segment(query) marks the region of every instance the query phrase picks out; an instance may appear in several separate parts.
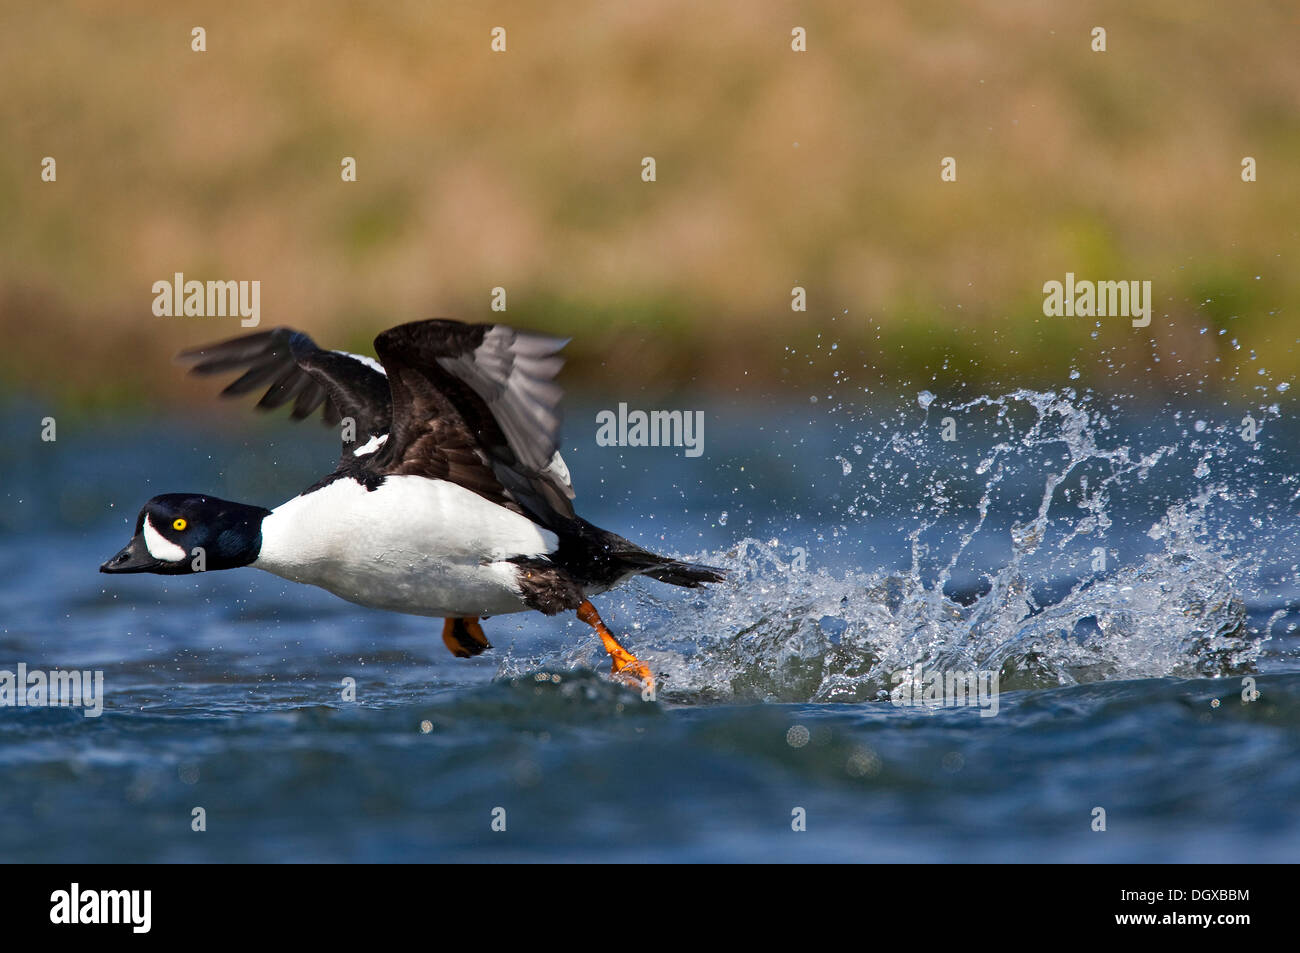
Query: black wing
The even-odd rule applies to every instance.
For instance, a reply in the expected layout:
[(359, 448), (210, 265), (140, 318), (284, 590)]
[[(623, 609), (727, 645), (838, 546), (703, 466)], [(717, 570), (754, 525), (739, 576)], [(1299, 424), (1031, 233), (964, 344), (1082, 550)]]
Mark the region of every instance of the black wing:
[(294, 402), (290, 417), (301, 421), (321, 407), (324, 424), (334, 426), (352, 420), (354, 427), (343, 426), (342, 462), (353, 459), (353, 450), (390, 431), (392, 413), (389, 387), (383, 368), (371, 359), (345, 352), (320, 349), (307, 335), (283, 326), (180, 352), (177, 359), (192, 364), (191, 374), (212, 375), (241, 370), (245, 372), (221, 392), (222, 397), (232, 397), (267, 388), (256, 407), (267, 411)]
[(573, 519), (573, 489), (558, 450), (561, 388), (552, 380), (564, 362), (557, 353), (566, 341), (502, 326), (436, 319), (405, 324), (381, 333), (374, 345), (387, 373), (394, 408), (389, 441), (366, 465), (384, 473), (415, 474), (453, 481), (499, 503), (515, 503), (533, 518), (549, 526), (556, 518)]

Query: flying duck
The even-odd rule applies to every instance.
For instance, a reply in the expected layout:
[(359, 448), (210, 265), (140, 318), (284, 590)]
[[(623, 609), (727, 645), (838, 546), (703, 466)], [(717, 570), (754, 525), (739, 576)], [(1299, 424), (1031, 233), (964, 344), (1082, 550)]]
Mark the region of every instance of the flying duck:
[(293, 581), (318, 586), (361, 606), (444, 619), (442, 640), (456, 657), (471, 657), (491, 648), (479, 619), (532, 609), (550, 615), (571, 609), (597, 632), (619, 678), (653, 686), (652, 674), (607, 628), (589, 599), (638, 575), (689, 588), (723, 580), (722, 570), (656, 555), (575, 515), (571, 477), (558, 448), (560, 387), (553, 381), (564, 360), (557, 353), (567, 341), (498, 325), (438, 319), (409, 323), (384, 331), (374, 340), (375, 358), (320, 348), (304, 333), (282, 326), (185, 351), (178, 356), (198, 375), (244, 372), (221, 392), (228, 398), (267, 388), (256, 406), (264, 411), (292, 403), (291, 418), (302, 421), (320, 408), (325, 424), (342, 428), (342, 452), (333, 472), (274, 510), (191, 492), (157, 495), (141, 508), (130, 543), (100, 567), (101, 572), (177, 574), (252, 566)]

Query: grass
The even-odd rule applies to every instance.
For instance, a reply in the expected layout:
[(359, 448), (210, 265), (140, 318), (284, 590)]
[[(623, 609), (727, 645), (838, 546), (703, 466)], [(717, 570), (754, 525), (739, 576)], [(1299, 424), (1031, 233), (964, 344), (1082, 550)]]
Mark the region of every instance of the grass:
[[(207, 398), (167, 369), (179, 347), (240, 333), (236, 321), (153, 317), (151, 283), (171, 275), (261, 280), (264, 325), (290, 324), (354, 350), (391, 324), (433, 315), (512, 322), (572, 337), (568, 381), (604, 391), (818, 389), (839, 369), (869, 382), (942, 381), (969, 387), (1061, 382), (1075, 368), (1086, 385), (1253, 395), (1300, 372), (1295, 318), (1300, 191), (1300, 62), (1294, 54), (1298, 18), (1285, 3), (1259, 3), (1242, 12), (1208, 2), (1045, 4), (1017, 0), (879, 5), (732, 0), (703, 7), (680, 0), (628, 6), (588, 3), (546, 13), (526, 4), (259, 4), (239, 0), (209, 9), (145, 3), (108, 15), (91, 3), (46, 3), (9, 18), (0, 39), (0, 233), (1, 388), (82, 407)], [(1043, 317), (1041, 285), (1070, 271), (1082, 278), (1151, 279), (1158, 307), (1151, 329)], [(792, 25), (808, 27), (809, 52), (789, 51)], [(509, 52), (489, 52), (489, 30), (507, 26)], [(1259, 182), (1240, 182), (1241, 156), (1259, 160)], [(958, 182), (939, 181), (940, 157), (958, 158)], [(357, 157), (359, 181), (340, 181), (341, 157)], [(835, 337), (835, 357), (793, 360)], [(1108, 29), (1109, 52), (1090, 52), (1090, 30)], [(208, 52), (189, 50), (192, 26), (208, 29)], [(790, 288), (807, 288), (809, 311), (790, 311)], [(40, 160), (57, 158), (58, 182), (40, 182)], [(640, 181), (642, 156), (657, 158), (658, 181)], [(507, 288), (509, 311), (490, 311), (493, 287)]]

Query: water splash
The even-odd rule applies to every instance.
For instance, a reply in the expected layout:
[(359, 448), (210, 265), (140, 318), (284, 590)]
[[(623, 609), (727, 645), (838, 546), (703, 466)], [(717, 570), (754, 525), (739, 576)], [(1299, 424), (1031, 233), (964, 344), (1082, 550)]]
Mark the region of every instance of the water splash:
[[(999, 397), (982, 397), (940, 411), (972, 432), (983, 426), (989, 438), (946, 447), (923, 425), (884, 433), (858, 478), (864, 483), (846, 504), (836, 536), (851, 540), (856, 520), (892, 507), (910, 548), (911, 564), (906, 570), (802, 569), (789, 544), (745, 538), (730, 553), (700, 556), (731, 570), (727, 584), (684, 598), (643, 587), (632, 589), (639, 653), (660, 675), (660, 696), (672, 701), (753, 700), (840, 702), (886, 700), (898, 674), (920, 663), (926, 670), (999, 671), (1002, 691), (1146, 677), (1226, 675), (1254, 671), (1265, 636), (1248, 633), (1243, 585), (1249, 557), (1234, 555), (1216, 510), (1252, 493), (1233, 479), (1225, 462), (1242, 456), (1227, 428), (1183, 434), (1143, 450), (1115, 438), (1107, 418), (1073, 394), (1021, 390)], [(507, 659), (500, 674), (513, 676), (538, 665), (578, 668), (603, 665), (599, 648), (589, 641), (555, 658)], [(1145, 550), (1126, 554), (1114, 526), (1120, 511), (1131, 524), (1134, 513), (1148, 512)], [(939, 404), (927, 391), (918, 402), (928, 420)], [(863, 436), (854, 432), (845, 444), (861, 456)], [(1183, 498), (1156, 504), (1181, 489)]]

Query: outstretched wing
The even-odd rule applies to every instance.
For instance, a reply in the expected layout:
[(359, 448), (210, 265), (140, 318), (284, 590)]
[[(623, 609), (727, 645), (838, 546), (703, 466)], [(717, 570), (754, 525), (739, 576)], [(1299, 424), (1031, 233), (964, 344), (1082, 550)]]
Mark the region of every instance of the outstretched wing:
[(565, 340), (493, 325), (436, 319), (405, 324), (381, 333), (374, 344), (388, 376), (393, 410), (390, 439), (369, 465), (386, 473), (417, 474), (454, 481), (489, 498), (518, 504), (533, 518), (548, 524), (556, 517), (573, 520), (573, 487), (558, 448), (562, 389), (552, 380), (564, 362), (558, 354)]
[(221, 392), (222, 397), (234, 397), (267, 388), (256, 407), (268, 411), (292, 402), (291, 419), (303, 420), (321, 407), (324, 424), (334, 426), (352, 420), (353, 427), (343, 427), (342, 461), (352, 459), (356, 450), (389, 433), (392, 418), (389, 386), (383, 368), (373, 359), (340, 351), (322, 350), (305, 334), (286, 327), (280, 327), (182, 351), (177, 358), (192, 365), (190, 373), (207, 376), (237, 371), (245, 372)]

